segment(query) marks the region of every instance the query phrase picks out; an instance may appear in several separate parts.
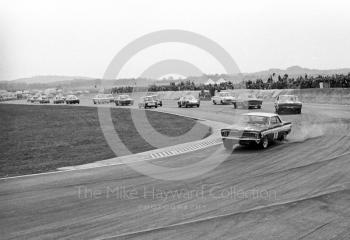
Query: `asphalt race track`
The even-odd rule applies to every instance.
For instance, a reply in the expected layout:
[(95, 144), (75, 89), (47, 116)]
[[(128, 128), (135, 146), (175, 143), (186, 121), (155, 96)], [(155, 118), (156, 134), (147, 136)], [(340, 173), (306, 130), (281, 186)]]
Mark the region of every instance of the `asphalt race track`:
[[(175, 167), (198, 161), (206, 157), (225, 158), (225, 161), (213, 170), (195, 178), (182, 181), (164, 181), (145, 176), (124, 165), (5, 179), (0, 179), (0, 211), (1, 239), (191, 239), (350, 239), (350, 105), (335, 105), (303, 104), (302, 115), (281, 115), (282, 119), (293, 122), (292, 133), (285, 142), (275, 144), (266, 150), (238, 147), (231, 153), (224, 150), (222, 144), (190, 153), (154, 160), (156, 164)], [(175, 101), (166, 101), (163, 107), (154, 111), (163, 111), (227, 123), (232, 123), (237, 115), (249, 110), (235, 109), (231, 106), (213, 105), (209, 102), (202, 102), (200, 108), (178, 108)], [(273, 112), (273, 103), (264, 103), (261, 111)]]

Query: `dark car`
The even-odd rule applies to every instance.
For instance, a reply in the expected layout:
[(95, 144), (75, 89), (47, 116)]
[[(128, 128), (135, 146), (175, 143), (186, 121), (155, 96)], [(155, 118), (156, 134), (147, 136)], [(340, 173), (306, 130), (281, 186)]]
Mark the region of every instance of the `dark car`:
[(255, 96), (251, 94), (247, 94), (249, 95), (245, 95), (239, 96), (239, 98), (237, 100), (236, 105), (234, 105), (235, 108), (239, 107), (239, 106), (243, 108), (247, 108), (249, 109), (254, 108), (261, 109), (261, 108), (263, 101), (263, 100), (258, 98)]
[(118, 95), (114, 100), (116, 106), (132, 105), (134, 104), (134, 100), (128, 95)]
[(195, 106), (199, 107), (200, 105), (200, 100), (195, 97), (192, 95), (188, 95), (186, 96), (180, 97), (180, 98), (177, 103), (178, 103), (178, 107), (180, 108), (181, 107), (191, 107)]
[(67, 103), (65, 104), (79, 104), (80, 102), (79, 98), (77, 96), (73, 95), (68, 95), (66, 98), (65, 102)]
[(277, 114), (279, 114), (285, 112), (292, 112), (294, 113), (301, 114), (302, 104), (299, 100), (297, 96), (293, 95), (280, 95), (276, 98), (275, 105), (275, 110)]
[(252, 112), (241, 115), (241, 117), (235, 124), (221, 130), (221, 134), (224, 146), (227, 150), (232, 150), (235, 143), (242, 145), (256, 145), (262, 148), (267, 148), (270, 143), (276, 140), (282, 141), (291, 131), (292, 126), (291, 122), (283, 122), (277, 114), (271, 113), (264, 113)]
[(151, 107), (157, 108), (157, 106), (158, 106), (156, 101), (154, 100), (152, 96), (145, 96), (147, 97), (142, 97), (140, 103), (138, 105), (139, 108), (153, 108)]

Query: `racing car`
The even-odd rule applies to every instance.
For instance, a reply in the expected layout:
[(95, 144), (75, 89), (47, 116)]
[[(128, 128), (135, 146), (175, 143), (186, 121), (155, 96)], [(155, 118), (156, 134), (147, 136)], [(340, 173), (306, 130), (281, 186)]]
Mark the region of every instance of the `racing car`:
[(157, 103), (152, 96), (145, 96), (147, 97), (142, 97), (140, 103), (138, 105), (139, 108), (153, 108), (151, 107), (157, 108)]
[(239, 106), (246, 109), (247, 108), (249, 109), (254, 108), (261, 109), (261, 108), (263, 101), (263, 100), (258, 98), (255, 96), (251, 94), (247, 94), (249, 95), (243, 95), (239, 96), (239, 97), (236, 102), (236, 105), (234, 105), (235, 108), (239, 107)]
[(236, 104), (236, 99), (228, 92), (220, 92), (216, 94), (218, 95), (213, 96), (212, 99), (213, 104), (215, 105), (219, 103), (222, 104)]
[(150, 92), (149, 91), (146, 95), (146, 96), (150, 96), (154, 98), (153, 99), (157, 102), (157, 106), (161, 106), (160, 107), (164, 104), (162, 104), (162, 100), (158, 94)]
[(297, 96), (293, 95), (280, 95), (276, 98), (275, 105), (275, 110), (277, 114), (279, 114), (283, 112), (294, 112), (298, 114), (301, 114), (302, 104), (299, 100)]
[(115, 99), (114, 101), (116, 106), (122, 105), (120, 106), (127, 105), (132, 105), (134, 104), (134, 100), (128, 95), (124, 95), (126, 94), (122, 95), (118, 95)]
[(253, 112), (242, 114), (238, 120), (235, 124), (221, 130), (221, 135), (224, 146), (227, 150), (232, 150), (234, 144), (245, 145), (254, 145), (258, 146), (263, 149), (266, 149), (269, 145), (271, 143), (276, 140), (281, 141), (285, 139), (287, 135), (291, 132), (292, 126), (292, 122), (285, 122), (281, 120), (278, 114), (273, 113)]
[(47, 103), (51, 103), (50, 102), (49, 98), (45, 95), (43, 95), (38, 98), (38, 102), (41, 104)]
[(79, 104), (80, 102), (79, 98), (77, 96), (73, 95), (68, 95), (65, 100), (66, 104)]
[(186, 96), (180, 97), (180, 98), (177, 103), (178, 103), (178, 107), (180, 108), (181, 107), (191, 107), (195, 106), (199, 107), (200, 105), (200, 100), (196, 98), (192, 95), (188, 95)]
[(114, 98), (112, 94), (98, 94), (92, 99), (94, 104), (99, 104), (110, 103), (114, 101)]
[(61, 104), (62, 102), (62, 105), (65, 101), (65, 98), (63, 96), (57, 95), (53, 98), (53, 103), (56, 104)]

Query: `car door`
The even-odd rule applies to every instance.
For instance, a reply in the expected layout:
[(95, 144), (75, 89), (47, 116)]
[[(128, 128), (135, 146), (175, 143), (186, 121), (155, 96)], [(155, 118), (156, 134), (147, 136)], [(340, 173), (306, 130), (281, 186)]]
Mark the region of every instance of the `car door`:
[(280, 119), (276, 116), (274, 116), (270, 118), (270, 127), (272, 131), (272, 134), (274, 135), (271, 136), (273, 139), (274, 140), (278, 139), (280, 135), (280, 130), (279, 132), (282, 123)]

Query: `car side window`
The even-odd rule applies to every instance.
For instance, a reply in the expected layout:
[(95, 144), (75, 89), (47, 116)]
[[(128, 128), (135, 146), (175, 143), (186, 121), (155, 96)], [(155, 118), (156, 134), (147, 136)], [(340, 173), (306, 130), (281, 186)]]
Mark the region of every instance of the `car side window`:
[(275, 125), (281, 123), (280, 119), (277, 117), (271, 117), (270, 123), (271, 125)]
[(277, 123), (282, 123), (282, 122), (279, 117), (276, 116), (275, 118), (276, 118)]
[(276, 117), (271, 117), (270, 122), (271, 125), (276, 125), (277, 123)]

